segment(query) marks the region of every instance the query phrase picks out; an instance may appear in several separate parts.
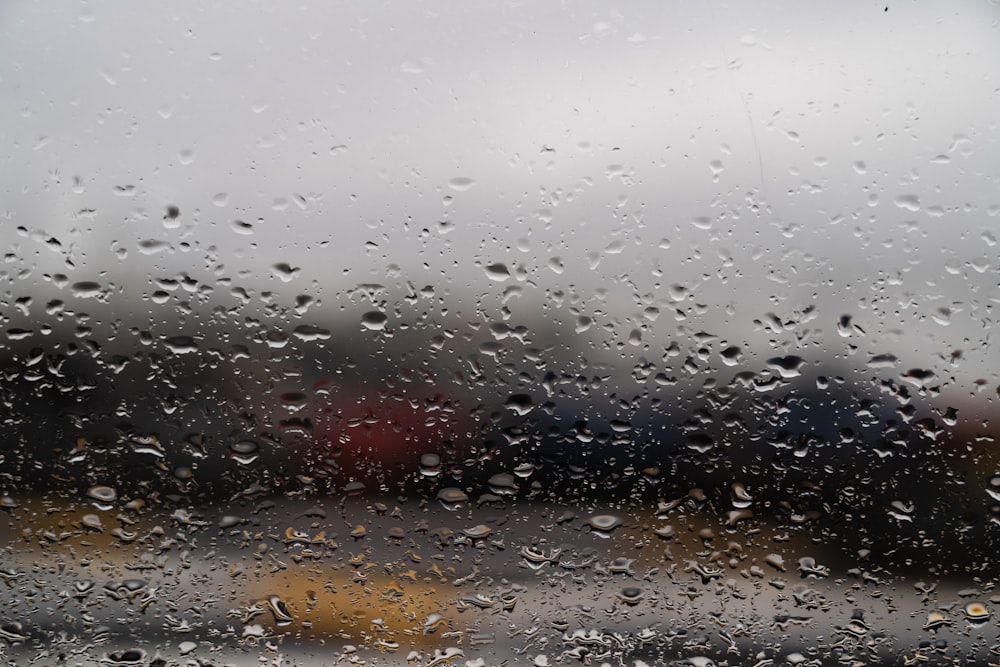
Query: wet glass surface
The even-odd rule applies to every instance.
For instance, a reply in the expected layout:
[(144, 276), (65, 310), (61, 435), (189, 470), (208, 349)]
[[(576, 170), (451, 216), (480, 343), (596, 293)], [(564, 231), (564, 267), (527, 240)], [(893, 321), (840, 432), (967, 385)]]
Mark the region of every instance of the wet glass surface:
[(861, 4), (824, 8), (765, 2), (725, 5), (344, 4), (49, 5), (15, 1), (0, 5), (0, 231), (5, 247), (0, 273), (0, 663), (20, 666), (423, 665), (987, 665), (1000, 663), (998, 378), (995, 323), (999, 292), (1000, 15), (994, 2)]

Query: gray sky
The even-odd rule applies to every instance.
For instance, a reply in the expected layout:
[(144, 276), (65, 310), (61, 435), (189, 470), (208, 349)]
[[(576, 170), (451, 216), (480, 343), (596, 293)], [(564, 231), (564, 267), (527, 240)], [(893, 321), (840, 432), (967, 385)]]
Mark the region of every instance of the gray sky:
[[(841, 353), (836, 318), (850, 312), (869, 334), (862, 353), (892, 350), (923, 365), (954, 348), (971, 349), (967, 381), (996, 365), (989, 330), (999, 298), (997, 257), (1000, 13), (996, 2), (850, 2), (825, 7), (788, 2), (703, 3), (462, 3), (217, 3), (209, 5), (14, 2), (0, 5), (0, 163), (4, 239), (18, 257), (5, 268), (22, 285), (46, 285), (42, 273), (60, 271), (141, 294), (152, 277), (186, 271), (204, 279), (218, 273), (249, 289), (320, 296), (330, 307), (314, 316), (334, 318), (336, 293), (360, 282), (431, 284), (471, 303), (478, 294), (489, 304), (507, 285), (520, 284), (525, 314), (561, 288), (626, 333), (650, 303), (684, 309), (690, 330), (729, 331), (734, 340), (767, 347), (771, 332), (754, 330), (752, 321), (771, 311), (785, 317), (815, 305), (825, 353)], [(667, 342), (674, 332), (661, 321), (642, 334), (649, 343)], [(483, 267), (503, 262), (514, 275), (502, 284), (491, 281)], [(269, 268), (278, 261), (302, 269), (286, 284)], [(676, 304), (668, 287), (687, 286), (690, 296)], [(178, 220), (163, 220), (168, 205), (181, 209)]]

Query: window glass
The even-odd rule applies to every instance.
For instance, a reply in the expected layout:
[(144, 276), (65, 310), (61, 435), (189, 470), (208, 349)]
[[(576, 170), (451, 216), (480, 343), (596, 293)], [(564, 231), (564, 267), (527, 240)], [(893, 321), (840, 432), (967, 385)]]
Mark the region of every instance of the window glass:
[(994, 664), (1000, 661), (998, 392), (1000, 21), (995, 2), (838, 4), (542, 3), (35, 3), (17, 0), (0, 6), (0, 237), (5, 248), (0, 273), (0, 663), (16, 665), (620, 665)]

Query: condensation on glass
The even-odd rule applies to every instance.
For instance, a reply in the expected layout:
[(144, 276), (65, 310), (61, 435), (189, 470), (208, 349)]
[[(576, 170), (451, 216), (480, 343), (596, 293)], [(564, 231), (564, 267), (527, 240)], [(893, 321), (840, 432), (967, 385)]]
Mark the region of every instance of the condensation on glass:
[(765, 1), (708, 7), (676, 3), (608, 5), (257, 3), (192, 7), (11, 2), (0, 7), (0, 225), (4, 251), (0, 274), (0, 663), (15, 665), (655, 665), (995, 664), (1000, 662), (998, 378), (1000, 18), (992, 2), (856, 4), (826, 8)]

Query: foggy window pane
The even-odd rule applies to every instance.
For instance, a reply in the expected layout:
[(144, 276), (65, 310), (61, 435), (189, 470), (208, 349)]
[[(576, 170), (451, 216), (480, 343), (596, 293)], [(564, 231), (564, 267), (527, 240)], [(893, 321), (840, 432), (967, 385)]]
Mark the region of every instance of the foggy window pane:
[(995, 329), (1000, 296), (999, 15), (993, 2), (854, 4), (820, 7), (762, 0), (725, 7), (649, 2), (627, 5), (361, 3), (49, 4), (13, 0), (0, 8), (0, 160), (0, 401), (0, 664), (159, 667), (355, 665), (912, 665), (999, 663), (1000, 368)]

